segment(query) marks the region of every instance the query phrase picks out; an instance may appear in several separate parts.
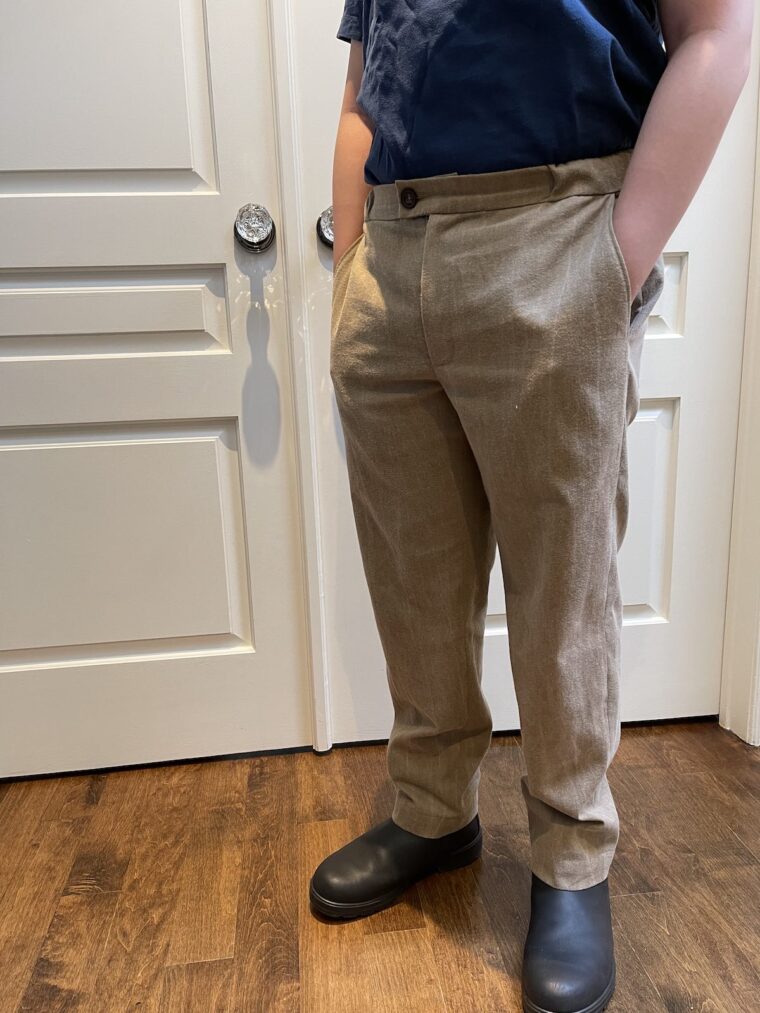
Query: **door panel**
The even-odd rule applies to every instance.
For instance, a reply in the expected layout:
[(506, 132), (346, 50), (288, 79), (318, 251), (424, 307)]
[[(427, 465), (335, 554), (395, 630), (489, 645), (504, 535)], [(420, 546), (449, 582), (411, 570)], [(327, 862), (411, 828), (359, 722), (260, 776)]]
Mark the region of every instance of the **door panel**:
[(280, 219), (267, 6), (264, 2), (83, 0), (78, 5), (0, 0), (0, 332), (0, 777), (309, 744), (311, 733), (290, 356), (277, 243), (259, 255), (236, 244), (232, 227), (239, 206), (255, 200)]

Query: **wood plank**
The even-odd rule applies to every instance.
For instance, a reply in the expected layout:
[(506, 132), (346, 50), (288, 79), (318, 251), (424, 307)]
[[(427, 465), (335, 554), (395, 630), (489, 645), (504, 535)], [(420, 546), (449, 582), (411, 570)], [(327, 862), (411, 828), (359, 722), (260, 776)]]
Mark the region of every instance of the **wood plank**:
[(674, 1013), (673, 1008), (666, 1005), (665, 1001), (647, 972), (645, 961), (639, 956), (626, 933), (627, 922), (621, 915), (620, 905), (617, 897), (611, 895), (611, 900), (616, 968), (616, 988), (610, 1010), (616, 1013)]
[(419, 885), (432, 953), (439, 971), (447, 1007), (453, 1011), (519, 1009), (520, 983), (513, 966), (506, 967), (478, 882), (482, 858), (472, 865), (456, 871), (430, 876)]
[[(97, 793), (97, 802), (91, 816), (83, 822), (77, 853), (21, 1003), (21, 1009), (31, 1011), (82, 1008), (88, 1004), (100, 967), (101, 960), (132, 851), (137, 816), (147, 797), (148, 780), (139, 772), (117, 772), (105, 781)], [(54, 811), (70, 813), (73, 809), (67, 804)], [(82, 811), (77, 801), (75, 811)]]
[(512, 1002), (517, 1002), (517, 984), (520, 978), (524, 943), (530, 915), (530, 850), (526, 819), (523, 815), (523, 826), (516, 827), (508, 823), (484, 827), (484, 848), (482, 857), (474, 868), (479, 891), (489, 918), (505, 971), (511, 983)]
[(142, 773), (148, 784), (148, 799), (137, 817), (132, 854), (124, 878), (110, 931), (106, 940), (92, 997), (92, 1008), (98, 1010), (122, 1009), (140, 1005), (142, 1013), (158, 1009), (172, 933), (172, 920), (176, 907), (180, 883), (179, 876), (187, 849), (190, 823), (188, 815), (192, 807), (199, 764), (154, 767)]
[(296, 821), (302, 823), (317, 820), (330, 820), (343, 818), (352, 805), (353, 800), (347, 788), (343, 774), (344, 768), (342, 754), (344, 750), (333, 749), (328, 753), (319, 756), (313, 752), (305, 752), (297, 754), (293, 757), (297, 790), (296, 807)]
[(244, 760), (201, 763), (198, 770), (191, 810), (188, 814), (187, 846), (179, 873), (177, 899), (172, 919), (171, 938), (167, 960), (168, 964), (189, 964), (196, 961), (216, 961), (233, 958), (235, 950), (237, 911), (243, 855), (248, 767)]
[(18, 1009), (20, 1013), (60, 1013), (87, 1008), (103, 950), (103, 945), (113, 920), (119, 896), (117, 892), (92, 892), (70, 893), (61, 897)]
[(83, 826), (81, 821), (54, 821), (40, 823), (39, 834), (30, 844), (30, 848), (3, 897), (0, 913), (0, 953), (2, 957), (2, 973), (0, 977), (0, 1010), (12, 1011), (17, 1008), (27, 987), (37, 958), (59, 902), (77, 850)]
[(54, 791), (42, 815), (43, 820), (59, 819), (70, 820), (90, 816), (98, 806), (107, 783), (107, 775), (100, 773), (93, 774), (73, 775), (51, 779), (54, 787)]
[[(625, 933), (667, 1010), (711, 1010), (717, 1013), (737, 1013), (739, 996), (751, 993), (753, 972), (749, 963), (731, 938), (714, 930), (710, 918), (715, 912), (715, 903), (704, 904), (704, 897), (675, 888), (665, 892), (616, 897), (616, 911)], [(624, 988), (629, 995), (630, 982), (625, 981)]]
[(298, 920), (299, 903), (298, 850), (296, 815), (296, 768), (291, 754), (254, 757), (248, 762), (245, 822), (235, 944), (235, 969), (231, 1009), (238, 1013), (246, 1013), (250, 1010), (266, 1010), (275, 1013), (295, 1013), (299, 1008)]
[(45, 810), (60, 789), (57, 778), (47, 778), (23, 781), (10, 785), (0, 798), (0, 870), (0, 905), (11, 902), (4, 896), (17, 877), (17, 871), (37, 846), (37, 832)]
[(205, 1013), (232, 1013), (231, 993), (234, 976), (234, 961), (230, 958), (183, 965), (174, 965), (167, 967), (164, 973), (160, 1007), (161, 1013), (188, 1013), (195, 1010)]

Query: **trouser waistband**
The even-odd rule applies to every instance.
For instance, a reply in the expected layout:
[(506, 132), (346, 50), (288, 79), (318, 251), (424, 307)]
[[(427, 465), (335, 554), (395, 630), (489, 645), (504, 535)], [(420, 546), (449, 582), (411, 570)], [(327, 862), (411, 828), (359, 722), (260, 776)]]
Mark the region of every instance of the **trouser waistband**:
[(364, 207), (364, 220), (391, 220), (429, 215), (498, 209), (558, 200), (567, 196), (616, 192), (621, 188), (633, 149), (623, 149), (607, 155), (491, 172), (462, 174), (452, 173), (397, 180), (374, 186), (367, 196)]

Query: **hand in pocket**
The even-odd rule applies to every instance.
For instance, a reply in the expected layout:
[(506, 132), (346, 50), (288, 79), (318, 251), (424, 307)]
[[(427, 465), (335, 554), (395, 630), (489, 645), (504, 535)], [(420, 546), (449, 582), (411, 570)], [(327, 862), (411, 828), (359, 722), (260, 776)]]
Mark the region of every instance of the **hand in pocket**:
[(619, 202), (616, 200), (612, 215), (612, 226), (628, 277), (630, 290), (631, 302), (635, 299), (644, 281), (650, 273), (659, 254), (659, 250), (652, 252), (651, 245), (643, 240), (641, 234), (637, 231), (629, 213), (625, 212), (621, 215)]

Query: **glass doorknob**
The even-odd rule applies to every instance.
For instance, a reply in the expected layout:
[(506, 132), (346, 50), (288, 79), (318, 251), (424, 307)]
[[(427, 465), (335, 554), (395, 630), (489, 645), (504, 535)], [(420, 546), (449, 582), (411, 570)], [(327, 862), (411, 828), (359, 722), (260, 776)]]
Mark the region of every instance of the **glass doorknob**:
[(254, 203), (247, 203), (240, 208), (235, 219), (234, 228), (235, 239), (246, 249), (252, 252), (260, 253), (267, 249), (273, 242), (276, 234), (275, 224), (270, 214), (264, 206)]
[(334, 244), (333, 209), (331, 205), (322, 212), (317, 219), (316, 228), (318, 239), (327, 246), (332, 248)]

